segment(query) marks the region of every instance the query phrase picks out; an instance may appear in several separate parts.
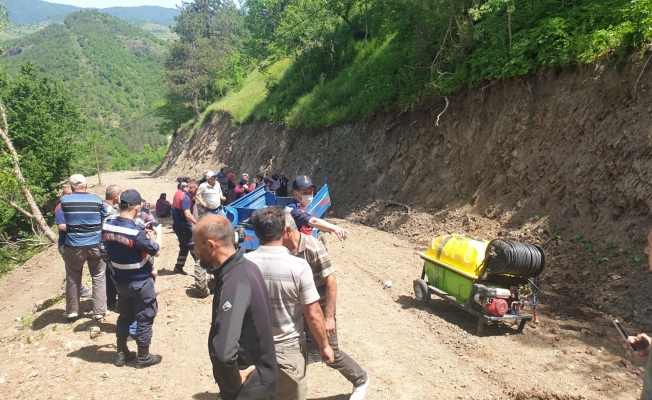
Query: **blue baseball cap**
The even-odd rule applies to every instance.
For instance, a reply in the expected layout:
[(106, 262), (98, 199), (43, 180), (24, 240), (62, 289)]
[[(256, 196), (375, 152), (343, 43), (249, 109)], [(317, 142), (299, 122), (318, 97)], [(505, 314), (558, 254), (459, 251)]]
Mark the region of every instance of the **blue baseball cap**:
[(302, 176), (297, 176), (293, 182), (293, 189), (306, 190), (304, 189), (314, 188), (316, 187), (308, 176), (304, 175), (300, 175)]
[(139, 192), (133, 189), (129, 189), (124, 191), (120, 196), (120, 203), (121, 207), (129, 207), (139, 205), (143, 202), (143, 200), (140, 195)]

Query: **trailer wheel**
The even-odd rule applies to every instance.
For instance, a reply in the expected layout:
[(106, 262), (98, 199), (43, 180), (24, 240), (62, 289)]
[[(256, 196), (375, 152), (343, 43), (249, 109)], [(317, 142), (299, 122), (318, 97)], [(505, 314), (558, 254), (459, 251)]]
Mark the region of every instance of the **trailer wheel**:
[(413, 284), (414, 294), (415, 292), (415, 298), (420, 304), (425, 306), (429, 304), (431, 297), (429, 289), (427, 283), (422, 279), (416, 279)]
[(326, 247), (326, 237), (324, 232), (320, 231), (319, 231), (317, 235), (317, 240), (320, 242)]

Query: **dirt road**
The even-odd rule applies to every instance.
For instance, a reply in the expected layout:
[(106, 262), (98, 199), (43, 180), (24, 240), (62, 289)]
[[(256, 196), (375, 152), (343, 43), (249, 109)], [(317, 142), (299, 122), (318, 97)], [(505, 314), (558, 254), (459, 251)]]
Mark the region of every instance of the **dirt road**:
[[(422, 265), (416, 253), (422, 247), (406, 238), (345, 220), (332, 220), (351, 230), (351, 238), (342, 245), (331, 237), (328, 244), (338, 275), (338, 327), (341, 347), (367, 370), (371, 379), (368, 399), (636, 399), (641, 387), (642, 363), (626, 359), (608, 322), (598, 324), (543, 316), (540, 326), (526, 326), (524, 335), (514, 335), (511, 327), (491, 327), (485, 330), (485, 337), (475, 337), (476, 319), (440, 301), (433, 300), (428, 308), (419, 307), (413, 299), (412, 282), (420, 273)], [(157, 262), (160, 272), (156, 286), (159, 293), (159, 313), (155, 323), (152, 351), (164, 357), (161, 365), (138, 371), (131, 365), (118, 369), (112, 364), (115, 351), (115, 313), (99, 324), (90, 321), (91, 303), (85, 300), (86, 315), (75, 322), (67, 323), (62, 317), (63, 262), (53, 246), (0, 280), (0, 399), (216, 399), (218, 390), (213, 381), (206, 345), (210, 321), (210, 299), (193, 298), (193, 277), (169, 274), (176, 260), (177, 245), (168, 220), (164, 222), (164, 250)], [(320, 364), (312, 364), (308, 370), (309, 398), (316, 400), (347, 400), (351, 387), (338, 373)], [(146, 200), (154, 201), (161, 192), (174, 193), (175, 183), (164, 178), (155, 179), (144, 173), (124, 172), (102, 175), (103, 182), (138, 189)], [(91, 340), (87, 328), (98, 325), (104, 334)], [(392, 288), (383, 289), (383, 282), (393, 280)], [(91, 191), (101, 193), (104, 188), (96, 185)], [(189, 260), (185, 270), (192, 271)]]

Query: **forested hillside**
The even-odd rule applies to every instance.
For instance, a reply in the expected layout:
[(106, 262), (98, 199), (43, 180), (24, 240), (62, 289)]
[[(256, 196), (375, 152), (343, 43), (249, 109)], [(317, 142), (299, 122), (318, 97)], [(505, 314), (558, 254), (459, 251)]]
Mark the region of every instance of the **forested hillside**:
[[(156, 102), (162, 100), (163, 61), (167, 52), (166, 43), (117, 18), (93, 10), (71, 13), (62, 24), (53, 24), (33, 34), (6, 43), (7, 50), (1, 63), (14, 75), (23, 63), (31, 61), (40, 72), (64, 83), (83, 107), (84, 114), (91, 122), (87, 134), (93, 136), (91, 143), (95, 143), (103, 169), (111, 170), (152, 168), (159, 162), (166, 149), (167, 139), (157, 132), (158, 118), (152, 115), (140, 118), (152, 111)], [(88, 174), (95, 167), (94, 153), (90, 147), (85, 159), (80, 159), (78, 167)]]
[[(233, 113), (237, 123), (259, 118), (294, 126), (318, 127), (359, 116), (367, 116), (380, 111), (408, 108), (423, 100), (447, 95), (463, 88), (486, 86), (497, 80), (516, 78), (543, 69), (592, 64), (597, 61), (615, 63), (640, 50), (652, 37), (652, 0), (471, 0), (433, 1), (358, 0), (326, 1), (245, 0), (236, 20), (246, 28), (235, 32), (236, 38), (222, 34), (223, 43), (242, 43), (231, 47), (215, 62), (202, 64), (205, 78), (192, 80), (200, 99), (186, 97), (187, 105), (198, 104), (208, 113), (222, 109)], [(182, 10), (181, 16), (193, 21), (208, 20), (219, 26), (234, 26), (233, 22), (226, 23), (230, 3), (213, 0), (196, 0)], [(179, 32), (181, 42), (196, 43), (198, 38), (208, 41), (217, 41), (215, 31), (198, 29), (188, 33)], [(228, 90), (214, 90), (225, 87), (216, 82), (244, 68), (249, 77), (243, 81), (237, 74), (229, 83)], [(168, 75), (186, 60), (197, 60), (193, 53), (173, 54), (178, 57), (168, 70)], [(188, 93), (171, 86), (173, 94)], [(645, 63), (643, 51), (638, 62)], [(166, 119), (177, 118), (168, 113)]]

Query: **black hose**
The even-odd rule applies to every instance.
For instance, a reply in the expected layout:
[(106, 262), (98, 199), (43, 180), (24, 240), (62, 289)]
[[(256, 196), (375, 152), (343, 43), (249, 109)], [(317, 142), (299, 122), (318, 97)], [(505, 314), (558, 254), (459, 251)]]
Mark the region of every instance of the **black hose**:
[(543, 271), (545, 267), (545, 253), (541, 247), (509, 240), (496, 239), (491, 241), (487, 247), (485, 259), (486, 268), (490, 272), (495, 274), (508, 275), (526, 278), (534, 278), (539, 276)]

